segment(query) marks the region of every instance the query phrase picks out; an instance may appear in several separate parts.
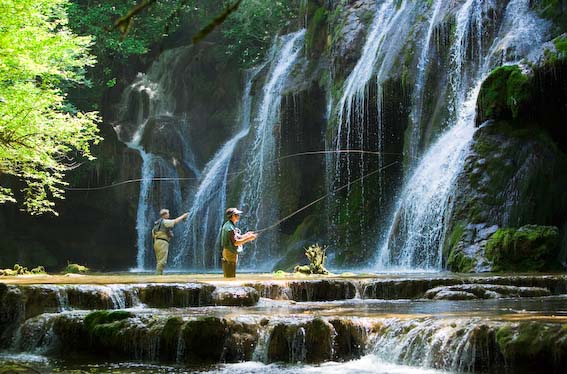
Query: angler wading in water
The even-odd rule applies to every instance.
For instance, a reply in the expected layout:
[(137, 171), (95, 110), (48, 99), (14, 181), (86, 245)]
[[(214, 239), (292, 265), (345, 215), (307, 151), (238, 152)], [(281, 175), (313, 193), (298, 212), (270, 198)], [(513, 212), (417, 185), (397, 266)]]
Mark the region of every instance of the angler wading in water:
[(162, 275), (165, 266), (167, 262), (169, 243), (173, 236), (172, 229), (178, 223), (187, 218), (188, 213), (185, 213), (174, 219), (169, 219), (170, 214), (168, 209), (160, 209), (160, 218), (155, 222), (152, 230), (152, 234), (154, 242), (154, 249), (156, 257), (156, 275)]
[(236, 267), (238, 259), (238, 255), (242, 250), (242, 245), (248, 242), (255, 240), (257, 236), (254, 232), (250, 231), (242, 235), (240, 231), (236, 226), (236, 224), (240, 219), (241, 211), (236, 208), (228, 208), (225, 213), (226, 220), (221, 229), (221, 234), (222, 262), (223, 273), (225, 278), (234, 278), (236, 275)]

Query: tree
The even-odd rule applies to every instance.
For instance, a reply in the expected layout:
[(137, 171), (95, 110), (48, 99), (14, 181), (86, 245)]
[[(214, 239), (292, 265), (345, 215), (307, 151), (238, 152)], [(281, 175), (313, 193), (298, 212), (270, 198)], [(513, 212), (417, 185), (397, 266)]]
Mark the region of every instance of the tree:
[(67, 0), (0, 0), (0, 184), (0, 204), (17, 201), (13, 189), (6, 187), (7, 175), (11, 175), (23, 182), (22, 197), (23, 209), (32, 214), (51, 213), (56, 214), (54, 200), (64, 198), (65, 173), (76, 164), (76, 156), (91, 158), (90, 145), (100, 141), (96, 124), (98, 117), (96, 112), (80, 112), (66, 100), (66, 90), (76, 85), (84, 84), (85, 67), (94, 65), (95, 59), (87, 53), (91, 42), (90, 37), (78, 37), (68, 29), (66, 10)]

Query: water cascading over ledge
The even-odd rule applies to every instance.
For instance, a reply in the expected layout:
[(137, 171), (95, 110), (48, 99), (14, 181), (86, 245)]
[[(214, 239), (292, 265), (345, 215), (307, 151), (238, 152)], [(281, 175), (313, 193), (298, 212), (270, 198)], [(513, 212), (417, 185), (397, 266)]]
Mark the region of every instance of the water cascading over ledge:
[[(246, 227), (260, 229), (276, 222), (278, 218), (278, 201), (271, 196), (275, 190), (275, 182), (276, 160), (278, 156), (278, 138), (281, 103), (287, 78), (303, 52), (305, 29), (277, 38), (274, 47), (274, 56), (259, 99), (257, 108), (254, 113), (252, 137), (244, 162), (246, 169), (242, 179), (242, 187), (239, 204), (246, 213), (242, 218), (242, 225)], [(264, 268), (271, 270), (272, 264), (268, 262), (278, 255), (277, 250), (279, 249), (277, 232), (269, 231), (264, 233), (251, 245), (243, 259), (243, 266), (253, 266), (257, 270)]]
[(378, 169), (378, 173), (360, 183), (350, 184), (348, 188), (334, 195), (330, 208), (331, 224), (333, 228), (335, 245), (339, 247), (357, 247), (358, 256), (340, 256), (344, 262), (361, 262), (372, 248), (369, 237), (373, 236), (372, 232), (391, 203), (391, 197), (398, 182), (401, 165), (396, 165), (384, 171), (379, 171), (388, 163), (401, 160), (401, 153), (394, 152), (402, 143), (403, 125), (407, 120), (407, 114), (404, 110), (398, 111), (398, 102), (407, 108), (409, 99), (403, 83), (396, 78), (396, 63), (400, 57), (401, 50), (410, 34), (413, 22), (423, 4), (405, 2), (385, 1), (375, 5), (374, 16), (361, 52), (361, 56), (344, 82), (332, 114), (331, 123), (335, 123), (332, 145), (334, 151), (355, 149), (375, 152), (379, 154), (336, 154), (327, 161), (334, 165), (326, 167), (329, 171), (327, 184), (330, 190), (334, 190), (350, 183)]
[[(192, 109), (186, 80), (190, 82), (193, 77), (178, 78), (191, 69), (185, 64), (192, 59), (194, 51), (191, 47), (182, 47), (166, 51), (152, 65), (147, 74), (141, 74), (124, 92), (115, 129), (121, 140), (140, 153), (142, 160), (142, 177), (137, 217), (138, 245), (137, 270), (150, 269), (153, 265), (153, 256), (148, 232), (161, 207), (170, 207), (173, 215), (189, 210), (189, 217), (176, 228), (177, 235), (170, 248), (173, 268), (202, 270), (219, 268), (218, 231), (224, 219), (224, 211), (228, 205), (249, 208), (243, 225), (252, 228), (273, 223), (276, 219), (277, 200), (265, 198), (274, 178), (277, 139), (275, 133), (279, 117), (280, 103), (287, 78), (302, 50), (305, 29), (294, 33), (275, 38), (275, 42), (267, 62), (247, 74), (235, 131), (206, 164), (202, 171), (197, 167), (193, 150), (188, 114)], [(269, 251), (276, 239), (273, 233), (268, 233), (260, 238), (261, 252), (254, 246), (248, 251), (245, 263), (255, 266), (275, 254)], [(265, 71), (265, 82), (258, 99), (250, 92), (260, 71)], [(240, 198), (234, 198), (236, 192), (241, 194)], [(236, 154), (240, 160), (233, 163)]]
[(540, 47), (548, 27), (547, 23), (536, 16), (530, 8), (529, 1), (512, 0), (504, 7), (501, 18), (490, 16), (499, 14), (498, 4), (476, 0), (469, 0), (464, 3), (455, 16), (456, 22), (448, 67), (449, 77), (448, 116), (445, 120), (447, 130), (430, 148), (407, 181), (393, 216), (392, 222), (378, 253), (377, 269), (384, 270), (393, 269), (440, 271), (443, 267), (443, 249), (447, 219), (450, 212), (456, 177), (461, 172), (475, 128), (475, 108), (482, 81), (495, 66), (516, 62), (528, 56), (532, 50)]
[[(191, 47), (182, 47), (166, 51), (153, 63), (147, 73), (140, 73), (136, 79), (123, 93), (114, 127), (119, 139), (129, 147), (139, 152), (142, 159), (141, 181), (136, 223), (138, 252), (136, 262), (136, 270), (144, 270), (153, 266), (154, 261), (151, 237), (148, 233), (161, 207), (170, 207), (172, 214), (185, 208), (194, 191), (192, 181), (200, 177), (200, 171), (197, 166), (190, 141), (188, 120), (184, 103), (188, 101), (187, 94), (183, 80), (179, 80), (178, 76), (184, 76), (186, 66), (183, 62), (190, 58), (192, 51)], [(174, 252), (180, 243), (172, 243), (172, 249)], [(153, 179), (163, 179), (163, 182), (157, 182)], [(186, 178), (185, 183), (181, 183), (182, 178)], [(179, 91), (184, 95), (179, 97)]]

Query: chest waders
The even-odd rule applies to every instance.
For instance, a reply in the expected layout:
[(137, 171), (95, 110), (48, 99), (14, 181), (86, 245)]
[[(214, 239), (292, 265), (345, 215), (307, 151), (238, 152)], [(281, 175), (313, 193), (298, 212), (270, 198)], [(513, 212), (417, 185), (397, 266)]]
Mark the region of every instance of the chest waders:
[(222, 258), (221, 262), (222, 264), (223, 274), (225, 278), (235, 278), (236, 274), (236, 269), (238, 258), (238, 247), (233, 244), (230, 237), (230, 233), (233, 232), (238, 233), (239, 231), (232, 223), (231, 221), (226, 221), (223, 225), (221, 229), (221, 240)]

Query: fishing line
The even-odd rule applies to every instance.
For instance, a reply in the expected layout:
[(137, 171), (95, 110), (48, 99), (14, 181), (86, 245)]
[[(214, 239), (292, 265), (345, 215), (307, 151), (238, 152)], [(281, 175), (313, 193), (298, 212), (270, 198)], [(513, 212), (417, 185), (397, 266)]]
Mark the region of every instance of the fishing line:
[(259, 233), (267, 231), (272, 229), (276, 227), (285, 221), (294, 216), (302, 211), (323, 200), (330, 195), (340, 191), (348, 187), (353, 184), (358, 182), (370, 176), (388, 168), (400, 162), (399, 161), (395, 161), (381, 168), (375, 170), (364, 175), (359, 178), (348, 183), (324, 195), (308, 204), (297, 210), (273, 224), (265, 228), (259, 230), (255, 230), (254, 233)]
[[(155, 181), (166, 182), (200, 180), (203, 178), (195, 177), (155, 177), (153, 178), (136, 178), (114, 183), (108, 185), (95, 187), (64, 187), (65, 190), (74, 191), (95, 191), (108, 189), (124, 185), (146, 181)], [(376, 151), (356, 150), (350, 150), (333, 150), (311, 151), (297, 153), (283, 156), (269, 162), (272, 163), (291, 158), (303, 156), (325, 154), (359, 154), (382, 155), (391, 155), (404, 156), (404, 153), (380, 152)], [(226, 174), (235, 177), (244, 173), (249, 169), (249, 166), (239, 171)]]

